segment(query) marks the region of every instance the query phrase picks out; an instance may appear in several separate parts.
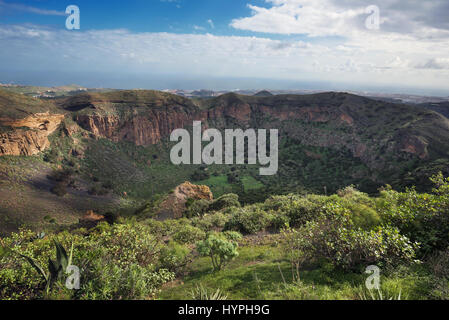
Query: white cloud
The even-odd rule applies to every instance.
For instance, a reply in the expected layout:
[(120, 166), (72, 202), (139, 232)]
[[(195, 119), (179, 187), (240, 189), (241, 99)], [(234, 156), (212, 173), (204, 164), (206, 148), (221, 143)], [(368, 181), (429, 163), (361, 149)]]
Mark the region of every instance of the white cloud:
[(432, 58), (426, 61), (427, 62), (417, 64), (416, 67), (416, 68), (421, 69), (431, 69), (438, 70), (445, 69), (449, 69), (449, 58)]
[(446, 88), (449, 77), (449, 70), (440, 68), (417, 68), (416, 65), (434, 59), (437, 66), (442, 66), (449, 44), (445, 42), (417, 41), (412, 36), (373, 38), (347, 39), (340, 43), (336, 43), (301, 41), (288, 39), (280, 40), (251, 36), (242, 37), (232, 36), (217, 36), (209, 34), (137, 33), (124, 30), (98, 30), (73, 32), (65, 30), (55, 30), (40, 26), (0, 25), (0, 47), (9, 49), (0, 51), (0, 69), (4, 76), (4, 70), (40, 70), (44, 76), (55, 70), (64, 71), (68, 75), (79, 72), (85, 72), (103, 74), (107, 72), (130, 77), (134, 75), (169, 74), (180, 74), (202, 77), (237, 77), (331, 82), (338, 83), (381, 85), (386, 86), (397, 84), (408, 86), (420, 86), (428, 84), (438, 88)]
[(208, 19), (207, 22), (210, 26), (213, 30), (215, 27), (214, 23), (212, 19)]
[(412, 82), (417, 84), (427, 82), (443, 86), (443, 79), (449, 80), (447, 56), (449, 52), (449, 24), (447, 18), (449, 11), (449, 2), (445, 0), (424, 1), (412, 0), (384, 0), (378, 3), (380, 13), (379, 30), (371, 30), (365, 27), (365, 22), (370, 15), (366, 13), (366, 8), (377, 3), (370, 0), (267, 0), (268, 8), (248, 4), (252, 15), (232, 20), (230, 25), (237, 29), (262, 33), (291, 35), (296, 34), (303, 35), (311, 40), (320, 39), (320, 43), (328, 43), (329, 53), (315, 57), (314, 65), (320, 70), (329, 70), (335, 78), (339, 72), (344, 72), (343, 77), (357, 79), (357, 74), (365, 76), (366, 80), (376, 82), (383, 81)]
[(377, 3), (371, 0), (264, 0), (272, 6), (268, 8), (247, 4), (252, 11), (251, 16), (235, 19), (231, 22), (231, 26), (237, 29), (268, 33), (283, 34), (304, 34), (311, 37), (324, 36), (334, 36), (353, 37), (361, 32), (370, 33), (365, 26), (365, 21), (370, 15), (365, 11), (369, 6), (377, 5), (380, 11), (380, 32), (412, 35), (417, 38), (434, 38), (449, 37), (449, 23), (446, 18), (449, 11), (449, 2), (442, 0), (425, 1), (419, 0), (385, 0)]
[(0, 0), (0, 11), (2, 10), (1, 9), (5, 9), (17, 11), (29, 12), (34, 14), (43, 15), (63, 16), (67, 15), (62, 11), (52, 10), (42, 9), (34, 7), (16, 3), (8, 3), (1, 0)]

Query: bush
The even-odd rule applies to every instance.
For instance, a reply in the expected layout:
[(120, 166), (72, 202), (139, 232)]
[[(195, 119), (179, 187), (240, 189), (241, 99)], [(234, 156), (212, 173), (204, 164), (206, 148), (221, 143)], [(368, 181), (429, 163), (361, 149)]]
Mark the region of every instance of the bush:
[(228, 221), (230, 220), (230, 216), (222, 213), (220, 212), (216, 212), (218, 213), (207, 214), (202, 217), (193, 218), (191, 221), (193, 225), (201, 229), (206, 232), (216, 230), (214, 231), (219, 231), (223, 229)]
[(377, 264), (382, 265), (395, 265), (400, 262), (409, 263), (414, 261), (415, 255), (415, 251), (419, 246), (415, 243), (410, 242), (408, 238), (400, 234), (398, 229), (390, 226), (378, 227), (369, 231), (354, 227), (345, 208), (335, 206), (332, 210), (334, 214), (320, 219), (316, 221), (310, 221), (297, 232), (289, 233), (284, 236), (284, 241), (294, 253), (298, 257), (307, 256), (312, 257), (318, 260), (323, 259), (330, 262), (335, 266), (345, 269), (355, 269), (361, 265)]
[(305, 224), (308, 221), (315, 220), (323, 214), (325, 204), (330, 201), (330, 197), (316, 196), (309, 196), (290, 195), (286, 196), (274, 196), (267, 200), (264, 205), (265, 210), (271, 210), (277, 213), (276, 215), (288, 217), (289, 221), (289, 225), (292, 227), (298, 227)]
[(196, 217), (200, 217), (204, 215), (209, 209), (209, 206), (211, 202), (205, 199), (199, 199), (201, 200), (192, 201), (192, 202), (188, 204), (186, 202), (187, 211), (186, 209), (185, 216), (189, 218)]
[(202, 230), (198, 228), (191, 225), (183, 225), (178, 231), (173, 234), (173, 240), (180, 243), (184, 244), (189, 243), (193, 243), (206, 237), (206, 233)]
[(237, 207), (241, 207), (241, 205), (239, 201), (239, 198), (237, 194), (225, 194), (217, 199), (211, 203), (209, 207), (209, 211), (218, 211), (225, 208)]
[(109, 193), (109, 191), (105, 189), (100, 186), (96, 185), (93, 185), (88, 191), (89, 194), (92, 195), (96, 195), (101, 196), (105, 195)]
[(63, 182), (58, 182), (51, 190), (52, 193), (60, 197), (62, 197), (66, 195), (67, 193), (67, 188), (65, 183)]
[(442, 177), (442, 174), (431, 179), (438, 185), (433, 194), (419, 194), (413, 189), (409, 189), (404, 193), (400, 193), (389, 189), (382, 191), (381, 198), (378, 203), (378, 209), (384, 221), (396, 227), (406, 236), (412, 240), (421, 243), (420, 256), (425, 256), (433, 252), (445, 250), (449, 245), (449, 194), (447, 191), (449, 187), (449, 180)]
[(242, 235), (238, 232), (232, 231), (226, 231), (221, 234), (226, 238), (226, 239), (235, 242), (237, 242), (242, 239)]
[(140, 300), (153, 298), (156, 293), (159, 292), (158, 288), (163, 284), (174, 279), (174, 274), (166, 270), (153, 271), (152, 266), (143, 267), (133, 262), (125, 267), (114, 265), (96, 266), (96, 268), (101, 268), (103, 271), (82, 286), (81, 290), (84, 292), (79, 299), (88, 300)]
[(234, 241), (226, 239), (223, 235), (215, 233), (210, 233), (206, 239), (197, 243), (197, 249), (198, 253), (202, 256), (206, 256), (211, 258), (213, 269), (215, 271), (219, 271), (228, 263), (233, 259), (238, 256), (237, 247), (238, 249), (238, 244)]
[(109, 225), (108, 223), (101, 223), (94, 229), (88, 232), (86, 230), (79, 232), (51, 234), (41, 237), (30, 231), (22, 231), (1, 240), (2, 248), (8, 248), (8, 252), (0, 257), (0, 299), (43, 299), (43, 285), (41, 276), (24, 258), (12, 253), (16, 252), (32, 258), (40, 265), (48, 265), (48, 259), (54, 257), (54, 240), (66, 248), (70, 248), (74, 243), (73, 258), (73, 265), (80, 267), (81, 277), (81, 286), (80, 290), (64, 292), (62, 287), (56, 286), (50, 291), (50, 296), (58, 297), (62, 293), (70, 295), (64, 298), (83, 299), (147, 299), (157, 292), (160, 286), (174, 277), (174, 273), (162, 268), (160, 261), (161, 251), (164, 246), (159, 239), (155, 238), (151, 233), (150, 228), (142, 224), (133, 223)]
[(182, 274), (185, 270), (187, 266), (191, 261), (192, 257), (191, 256), (191, 250), (187, 246), (171, 241), (169, 244), (162, 248), (160, 258), (160, 268), (166, 269), (178, 275)]
[(261, 209), (259, 205), (254, 205), (241, 208), (237, 209), (232, 215), (230, 220), (225, 224), (225, 230), (232, 230), (247, 234), (253, 234), (266, 229), (272, 224), (273, 216), (269, 214), (265, 211)]
[(113, 224), (117, 222), (119, 218), (120, 217), (118, 213), (114, 212), (108, 212), (104, 214), (105, 221), (106, 220), (109, 224)]
[(191, 179), (194, 181), (199, 181), (206, 180), (210, 178), (210, 175), (208, 171), (204, 171), (206, 170), (199, 168), (201, 169), (197, 169), (191, 176)]
[(284, 255), (290, 262), (292, 266), (292, 270), (296, 271), (296, 280), (300, 280), (299, 271), (302, 265), (312, 257), (312, 253), (313, 251), (311, 245), (312, 245), (305, 233), (307, 230), (306, 228), (302, 228), (298, 230), (290, 229), (284, 230), (282, 233), (282, 250)]

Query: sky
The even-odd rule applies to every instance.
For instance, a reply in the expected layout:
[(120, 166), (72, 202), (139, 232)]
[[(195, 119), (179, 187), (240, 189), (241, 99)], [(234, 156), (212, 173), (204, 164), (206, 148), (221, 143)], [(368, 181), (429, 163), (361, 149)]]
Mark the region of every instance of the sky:
[[(141, 0), (135, 1), (39, 0), (17, 1), (0, 0), (0, 82), (53, 86), (74, 83), (88, 87), (163, 89), (287, 89), (350, 90), (423, 94), (449, 96), (449, 1), (445, 0)], [(80, 9), (80, 30), (66, 29), (66, 7), (74, 4)]]

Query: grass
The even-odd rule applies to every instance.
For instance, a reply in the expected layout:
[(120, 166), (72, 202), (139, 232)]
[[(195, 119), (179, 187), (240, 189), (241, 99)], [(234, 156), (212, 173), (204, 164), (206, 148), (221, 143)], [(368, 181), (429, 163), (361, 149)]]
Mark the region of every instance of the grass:
[(251, 176), (244, 176), (241, 180), (243, 184), (244, 188), (245, 191), (254, 190), (256, 190), (264, 187), (264, 185), (253, 177)]
[(233, 192), (233, 189), (232, 185), (228, 182), (228, 179), (226, 175), (221, 175), (217, 176), (212, 176), (208, 179), (196, 182), (195, 184), (200, 185), (204, 185), (208, 186), (211, 190), (215, 197), (218, 197), (224, 194)]
[[(327, 265), (309, 264), (300, 271), (300, 280), (294, 279), (290, 264), (288, 261), (282, 259), (281, 250), (273, 243), (269, 245), (246, 245), (239, 248), (239, 256), (231, 262), (222, 270), (218, 272), (212, 272), (210, 258), (196, 258), (190, 266), (188, 271), (188, 275), (170, 285), (164, 287), (158, 298), (164, 300), (190, 300), (192, 291), (200, 284), (209, 291), (221, 290), (231, 300), (256, 300), (260, 299), (271, 300), (360, 300), (365, 293), (365, 281), (368, 276), (362, 272), (346, 272), (335, 270)], [(426, 271), (418, 266), (381, 276), (382, 291), (385, 296), (396, 297), (400, 295), (402, 300), (411, 299), (420, 299), (428, 294), (427, 279)]]

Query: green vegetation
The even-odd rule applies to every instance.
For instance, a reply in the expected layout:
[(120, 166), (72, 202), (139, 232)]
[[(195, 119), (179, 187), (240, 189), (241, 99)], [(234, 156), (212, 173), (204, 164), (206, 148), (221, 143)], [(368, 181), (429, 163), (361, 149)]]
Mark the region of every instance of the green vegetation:
[(56, 106), (53, 102), (45, 101), (27, 96), (22, 94), (11, 92), (4, 89), (0, 89), (0, 118), (7, 118), (13, 120), (18, 119), (22, 119), (30, 115), (38, 113), (46, 113), (44, 112), (56, 113), (58, 110)]
[[(51, 146), (35, 157), (0, 156), (0, 299), (196, 299), (203, 300), (236, 299), (449, 299), (449, 197), (447, 123), (439, 114), (409, 106), (388, 104), (346, 94), (330, 93), (307, 96), (280, 96), (252, 97), (230, 94), (210, 99), (193, 100), (155, 91), (137, 91), (89, 92), (71, 97), (46, 101), (0, 90), (0, 118), (19, 119), (35, 113), (48, 111), (67, 114), (62, 124), (49, 138)], [(279, 173), (274, 176), (259, 176), (257, 165), (172, 165), (169, 158), (171, 146), (164, 125), (172, 126), (171, 118), (158, 124), (164, 129), (153, 136), (157, 144), (139, 141), (149, 131), (135, 132), (135, 128), (146, 128), (160, 115), (174, 113), (181, 122), (210, 109), (217, 112), (217, 118), (208, 119), (208, 126), (219, 128), (280, 128)], [(216, 200), (187, 200), (181, 220), (157, 221), (161, 203), (176, 186), (188, 180), (211, 188)], [(365, 270), (371, 264), (381, 268), (381, 289), (372, 292), (364, 288)], [(69, 260), (81, 270), (80, 288), (72, 291), (63, 285)], [(89, 210), (102, 214), (106, 222), (85, 224), (78, 219)], [(110, 123), (110, 134), (97, 135), (89, 128), (89, 121)], [(253, 111), (246, 121), (233, 112), (249, 105)], [(1, 135), (14, 129), (1, 125)], [(259, 106), (273, 110), (265, 113)]]
[(202, 256), (206, 256), (211, 258), (213, 269), (215, 271), (219, 271), (228, 263), (238, 255), (237, 249), (238, 245), (236, 241), (241, 236), (235, 233), (233, 239), (228, 239), (232, 237), (225, 233), (226, 234), (209, 234), (205, 240), (198, 242), (196, 246), (199, 254)]
[[(261, 203), (238, 207), (236, 195), (227, 195), (207, 204), (200, 214), (176, 220), (157, 221), (142, 215), (131, 218), (121, 218), (101, 223), (89, 230), (76, 228), (43, 234), (24, 230), (1, 239), (0, 262), (0, 298), (5, 299), (285, 299), (353, 299), (360, 300), (449, 299), (449, 274), (446, 267), (449, 261), (447, 222), (449, 203), (449, 179), (439, 175), (432, 179), (436, 186), (432, 193), (422, 194), (412, 189), (401, 193), (386, 187), (378, 197), (371, 197), (350, 186), (331, 196), (299, 195), (274, 196)], [(61, 285), (47, 286), (49, 276), (41, 267), (52, 255), (55, 242), (57, 246), (57, 262), (52, 260), (50, 270), (62, 270), (69, 259), (63, 247), (73, 247), (73, 264), (81, 269), (81, 281), (79, 290), (70, 290)], [(370, 265), (381, 267), (381, 288), (376, 291), (364, 289), (365, 268)]]

